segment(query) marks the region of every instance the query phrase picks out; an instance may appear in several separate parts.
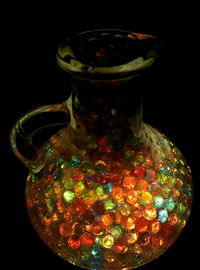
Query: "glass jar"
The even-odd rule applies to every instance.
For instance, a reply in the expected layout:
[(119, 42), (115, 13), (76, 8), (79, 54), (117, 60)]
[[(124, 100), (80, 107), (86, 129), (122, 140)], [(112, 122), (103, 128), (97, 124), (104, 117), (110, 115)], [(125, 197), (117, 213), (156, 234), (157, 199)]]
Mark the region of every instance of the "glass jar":
[[(140, 34), (128, 31), (111, 29), (102, 29), (80, 33), (62, 43), (58, 49), (57, 60), (60, 67), (65, 70), (71, 89), (71, 96), (64, 103), (43, 106), (32, 111), (20, 118), (14, 126), (11, 132), (11, 143), (14, 153), (29, 169), (26, 187), (26, 198), (28, 213), (35, 229), (44, 242), (58, 255), (65, 260), (80, 267), (90, 269), (130, 269), (146, 264), (159, 256), (171, 246), (177, 238), (185, 225), (190, 213), (192, 202), (192, 186), (191, 173), (186, 161), (177, 147), (159, 131), (142, 121), (141, 91), (146, 74), (157, 59), (160, 45), (158, 39), (150, 35)], [(62, 112), (66, 114), (66, 120), (61, 128), (39, 148), (33, 145), (32, 139), (38, 129), (33, 132), (24, 133), (28, 120), (45, 112)]]

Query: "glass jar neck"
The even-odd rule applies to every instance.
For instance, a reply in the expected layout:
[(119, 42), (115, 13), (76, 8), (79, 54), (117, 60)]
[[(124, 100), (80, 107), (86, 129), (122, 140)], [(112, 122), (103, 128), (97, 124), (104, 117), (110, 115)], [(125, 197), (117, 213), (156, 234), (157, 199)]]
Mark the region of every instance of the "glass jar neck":
[(82, 32), (68, 39), (59, 46), (57, 54), (57, 61), (60, 67), (65, 70), (68, 77), (73, 86), (73, 90), (69, 103), (71, 107), (69, 108), (71, 116), (71, 125), (74, 130), (79, 126), (83, 125), (85, 129), (98, 135), (108, 132), (108, 133), (114, 129), (124, 129), (125, 126), (133, 129), (133, 133), (138, 135), (141, 124), (141, 96), (142, 80), (145, 70), (149, 69), (157, 59), (158, 53), (158, 41), (156, 37), (124, 30), (114, 29), (97, 29), (97, 30)]
[(141, 112), (141, 90), (142, 86), (140, 77), (135, 77), (135, 78), (123, 80), (103, 80), (99, 81), (91, 80), (79, 80), (77, 79), (73, 80), (72, 100), (73, 117), (76, 122), (76, 126), (80, 123), (90, 132), (100, 135), (111, 132), (115, 129), (130, 129), (134, 127), (136, 133), (140, 126), (142, 117)]

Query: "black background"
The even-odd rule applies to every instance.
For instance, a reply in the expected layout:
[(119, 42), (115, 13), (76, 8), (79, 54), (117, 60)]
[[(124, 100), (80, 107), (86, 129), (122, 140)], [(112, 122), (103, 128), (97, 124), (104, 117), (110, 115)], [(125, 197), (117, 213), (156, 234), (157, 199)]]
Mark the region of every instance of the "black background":
[(60, 68), (56, 65), (55, 55), (58, 46), (63, 39), (70, 34), (84, 30), (107, 27), (124, 29), (156, 35), (162, 39), (165, 43), (163, 54), (148, 88), (144, 89), (143, 97), (144, 103), (144, 121), (156, 127), (175, 142), (181, 150), (192, 169), (195, 193), (193, 208), (188, 224), (175, 244), (164, 254), (160, 258), (141, 268), (146, 269), (186, 269), (195, 265), (198, 261), (199, 241), (198, 217), (200, 212), (198, 197), (200, 188), (199, 181), (199, 119), (198, 76), (198, 57), (199, 50), (197, 44), (198, 34), (195, 7), (191, 5), (187, 6), (179, 5), (153, 4), (141, 3), (139, 7), (134, 1), (108, 4), (101, 1), (97, 1), (91, 5), (84, 3), (77, 3), (54, 4), (43, 7), (28, 5), (12, 5), (6, 8), (3, 24), (2, 54), (5, 59), (2, 91), (1, 92), (1, 143), (0, 148), (2, 159), (2, 196), (3, 200), (1, 217), (3, 226), (2, 233), (2, 239), (6, 239), (1, 244), (5, 253), (6, 264), (22, 268), (40, 268), (75, 269), (79, 269), (67, 263), (52, 253), (43, 243), (34, 231), (27, 215), (24, 195), (25, 181), (28, 171), (14, 156), (10, 149), (9, 142), (9, 134), (11, 127), (18, 118), (29, 110), (42, 105), (63, 102), (68, 96), (69, 92), (65, 87), (60, 75)]

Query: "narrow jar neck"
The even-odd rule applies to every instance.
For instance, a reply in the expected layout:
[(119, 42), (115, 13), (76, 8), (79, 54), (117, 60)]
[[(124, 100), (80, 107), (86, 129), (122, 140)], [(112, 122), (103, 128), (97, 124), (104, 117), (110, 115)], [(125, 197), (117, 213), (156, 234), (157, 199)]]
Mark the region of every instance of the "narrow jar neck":
[(88, 81), (90, 80), (81, 81), (77, 80), (73, 81), (73, 109), (74, 115), (76, 120), (82, 123), (89, 130), (99, 135), (106, 132), (110, 132), (114, 129), (129, 129), (132, 125), (136, 125), (135, 121), (141, 121), (141, 78), (139, 77), (131, 80), (127, 80), (121, 81), (117, 80)]
[(57, 56), (57, 61), (59, 65), (73, 81), (73, 89), (74, 87), (73, 99), (69, 102), (73, 108), (70, 108), (72, 116), (71, 125), (75, 131), (78, 124), (75, 122), (82, 124), (90, 132), (97, 134), (108, 132), (109, 134), (114, 129), (123, 129), (127, 127), (133, 130), (134, 135), (139, 133), (142, 118), (141, 113), (141, 99), (142, 77), (145, 71), (151, 67), (158, 57), (158, 51), (159, 43), (156, 37), (151, 35), (143, 34), (125, 30), (115, 29), (99, 29), (80, 33), (72, 37), (67, 39), (59, 46)]

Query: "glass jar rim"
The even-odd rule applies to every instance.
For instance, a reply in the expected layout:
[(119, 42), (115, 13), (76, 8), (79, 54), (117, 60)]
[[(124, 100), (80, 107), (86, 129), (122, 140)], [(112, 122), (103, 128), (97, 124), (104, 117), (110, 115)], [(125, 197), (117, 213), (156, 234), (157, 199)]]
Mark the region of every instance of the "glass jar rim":
[[(104, 79), (124, 78), (136, 76), (153, 64), (158, 56), (157, 49), (158, 43), (158, 38), (152, 35), (132, 32), (127, 30), (115, 29), (104, 29), (99, 29), (86, 31), (76, 34), (62, 42), (58, 48), (56, 57), (58, 65), (72, 76), (84, 79), (92, 78), (93, 79), (99, 79), (106, 78)], [(102, 38), (105, 42), (114, 40), (115, 44), (122, 46), (118, 44), (123, 44), (124, 48), (129, 46), (129, 51), (125, 52), (127, 56), (122, 63), (116, 62), (104, 65), (104, 64), (97, 62), (95, 63), (83, 61), (77, 51), (78, 46), (79, 51), (89, 44), (90, 48), (92, 48), (94, 44), (98, 44), (99, 41), (102, 42)], [(104, 60), (107, 48), (103, 48), (96, 51), (96, 57)], [(138, 54), (134, 54), (135, 47), (143, 49)], [(110, 44), (106, 44), (106, 46), (110, 46)], [(87, 56), (84, 57), (87, 61)], [(114, 54), (113, 59), (116, 58)]]

